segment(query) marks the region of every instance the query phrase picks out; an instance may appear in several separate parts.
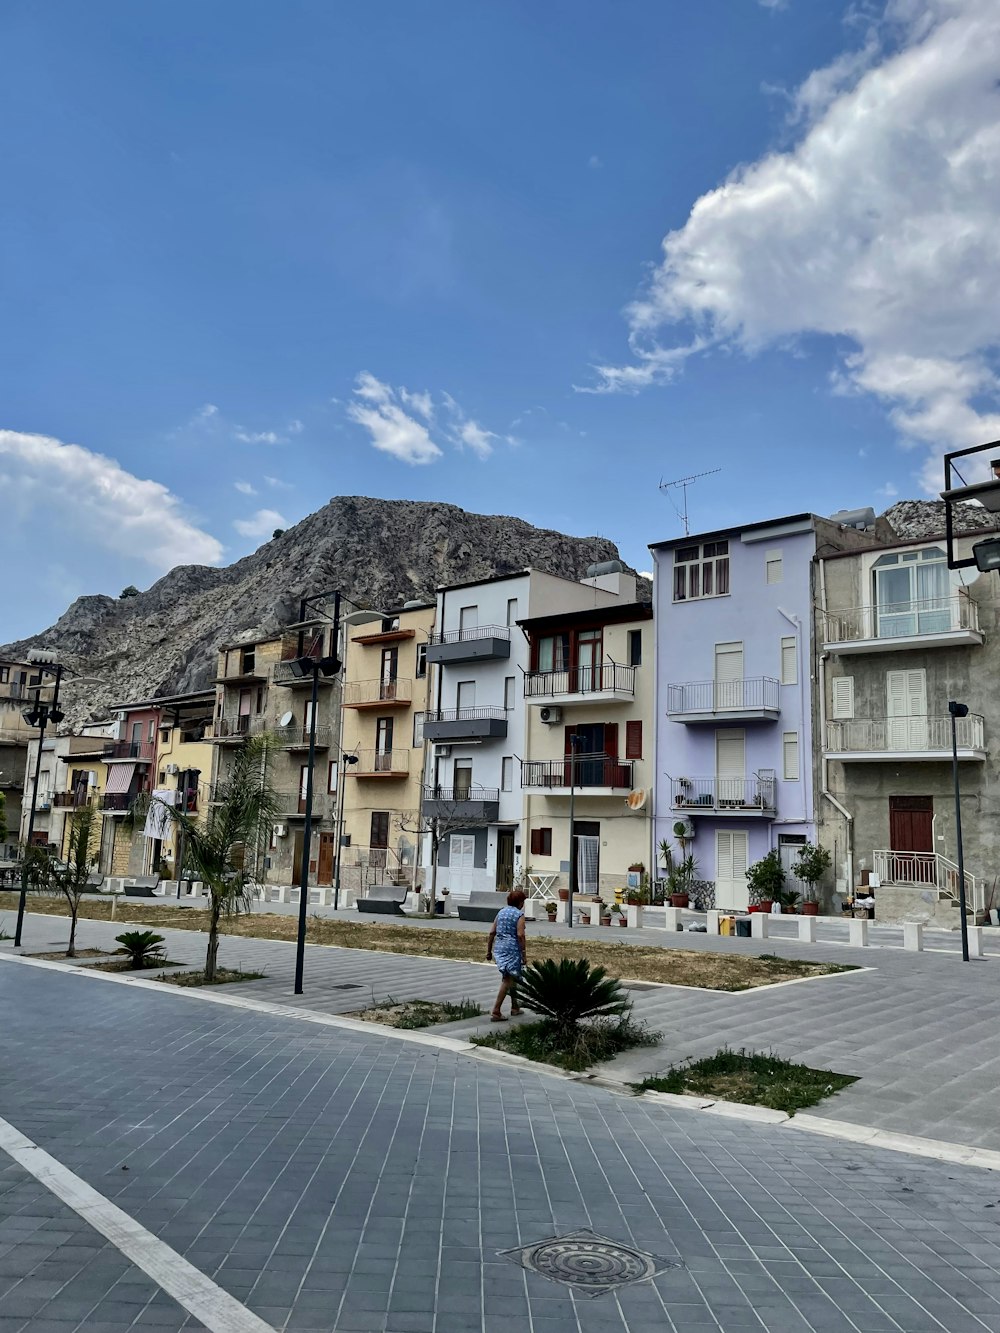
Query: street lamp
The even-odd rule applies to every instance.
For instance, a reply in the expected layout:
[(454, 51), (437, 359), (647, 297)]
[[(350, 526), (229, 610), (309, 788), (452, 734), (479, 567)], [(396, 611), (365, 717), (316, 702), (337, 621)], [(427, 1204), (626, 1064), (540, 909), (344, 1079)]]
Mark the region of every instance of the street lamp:
[(955, 701), (950, 701), (948, 707), (951, 717), (953, 774), (955, 802), (960, 921), (963, 961), (969, 962), (968, 929), (966, 915), (966, 894), (963, 841), (961, 815), (961, 800), (957, 745), (957, 719), (967, 717), (969, 713), (969, 706)]
[(342, 753), (341, 760), (341, 770), (338, 790), (336, 827), (337, 831), (337, 839), (335, 853), (334, 892), (334, 910), (338, 910), (341, 879), (341, 859), (342, 855), (344, 796), (348, 766), (359, 763), (359, 757), (355, 754)]
[(577, 753), (578, 745), (583, 738), (578, 732), (571, 732), (568, 737), (570, 748), (570, 795), (569, 818), (569, 882), (567, 924), (572, 930), (573, 924), (574, 890), (574, 828), (575, 796)]
[[(956, 503), (974, 501), (993, 514), (1000, 513), (1000, 454), (989, 461), (989, 477), (980, 482), (966, 483), (953, 460), (1000, 449), (1000, 440), (947, 453), (944, 456), (944, 488), (940, 493), (945, 505), (947, 560), (949, 570), (975, 566), (982, 572), (1000, 570), (1000, 539), (987, 539), (975, 544), (969, 557), (959, 558), (955, 551), (955, 538), (954, 507)], [(960, 486), (955, 484), (955, 477), (962, 482)]]
[[(16, 922), (14, 946), (21, 947), (29, 874), (28, 854), (33, 842), (41, 758), (46, 730), (49, 724), (57, 725), (64, 719), (64, 713), (58, 708), (58, 698), (63, 669), (62, 665), (54, 661), (53, 655), (30, 650), (27, 657), (29, 663), (37, 668), (39, 681), (31, 707), (22, 712), (23, 719), (31, 727), (37, 727), (39, 731), (35, 761), (26, 843), (22, 859), (20, 892)], [(47, 674), (55, 676), (55, 684), (52, 701), (41, 700), (42, 678)]]

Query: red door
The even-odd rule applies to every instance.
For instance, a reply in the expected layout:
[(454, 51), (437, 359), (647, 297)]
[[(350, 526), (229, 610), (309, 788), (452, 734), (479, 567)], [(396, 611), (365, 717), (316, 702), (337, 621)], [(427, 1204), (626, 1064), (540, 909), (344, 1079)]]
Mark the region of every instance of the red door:
[(933, 829), (933, 798), (916, 796), (890, 797), (890, 820), (891, 878), (898, 882), (918, 884), (934, 882), (935, 874), (932, 854), (934, 850)]

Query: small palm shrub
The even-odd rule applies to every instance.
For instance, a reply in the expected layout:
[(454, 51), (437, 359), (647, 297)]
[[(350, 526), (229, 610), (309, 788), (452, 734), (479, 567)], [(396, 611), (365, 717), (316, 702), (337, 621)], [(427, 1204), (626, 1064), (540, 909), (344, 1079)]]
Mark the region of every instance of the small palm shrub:
[(158, 965), (164, 961), (164, 949), (165, 937), (149, 930), (141, 931), (136, 930), (125, 932), (116, 937), (116, 942), (122, 946), (120, 951), (129, 954), (128, 970), (137, 970)]
[(608, 975), (603, 967), (592, 967), (586, 960), (547, 959), (526, 968), (518, 985), (519, 1002), (549, 1021), (563, 1034), (568, 1034), (584, 1019), (624, 1015), (630, 1007), (626, 993), (617, 979)]

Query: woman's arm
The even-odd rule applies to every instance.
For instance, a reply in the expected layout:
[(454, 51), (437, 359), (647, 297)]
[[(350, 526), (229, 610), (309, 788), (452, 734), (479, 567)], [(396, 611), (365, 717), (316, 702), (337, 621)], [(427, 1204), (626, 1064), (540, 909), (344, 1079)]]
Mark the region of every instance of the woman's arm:
[(486, 957), (487, 961), (492, 961), (494, 943), (496, 935), (496, 922), (494, 921), (489, 934)]
[(522, 964), (526, 963), (526, 919), (523, 912), (518, 921), (517, 928), (517, 937), (522, 959)]

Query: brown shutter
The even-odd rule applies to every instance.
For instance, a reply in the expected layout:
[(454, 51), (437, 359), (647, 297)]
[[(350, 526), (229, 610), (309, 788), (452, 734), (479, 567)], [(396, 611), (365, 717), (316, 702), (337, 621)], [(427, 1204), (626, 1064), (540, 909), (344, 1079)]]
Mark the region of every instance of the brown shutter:
[(530, 851), (532, 855), (541, 855), (541, 845), (540, 830), (536, 828), (531, 830), (530, 839)]
[(626, 722), (626, 736), (625, 759), (640, 759), (642, 755), (642, 724), (641, 720)]
[(618, 723), (610, 723), (604, 725), (604, 753), (608, 756), (617, 758), (619, 753), (618, 744)]

